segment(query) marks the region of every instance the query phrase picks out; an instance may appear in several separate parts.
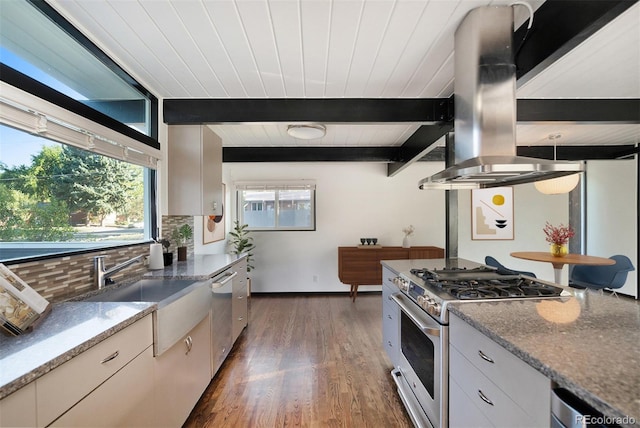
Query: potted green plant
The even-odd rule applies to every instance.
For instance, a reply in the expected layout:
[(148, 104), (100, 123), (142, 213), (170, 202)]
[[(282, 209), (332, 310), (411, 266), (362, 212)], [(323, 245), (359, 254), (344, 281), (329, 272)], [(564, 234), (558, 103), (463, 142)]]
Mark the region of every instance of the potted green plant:
[(187, 258), (187, 249), (186, 244), (188, 240), (192, 238), (193, 234), (193, 230), (191, 226), (185, 223), (173, 231), (172, 236), (176, 244), (178, 252), (178, 261), (185, 261)]
[(247, 253), (247, 272), (251, 271), (254, 268), (252, 264), (253, 259), (253, 255), (252, 251), (254, 250), (255, 246), (253, 242), (253, 238), (248, 230), (248, 225), (246, 224), (241, 225), (237, 219), (231, 232), (229, 232), (230, 237), (228, 241), (232, 248), (231, 253), (238, 255), (243, 253)]

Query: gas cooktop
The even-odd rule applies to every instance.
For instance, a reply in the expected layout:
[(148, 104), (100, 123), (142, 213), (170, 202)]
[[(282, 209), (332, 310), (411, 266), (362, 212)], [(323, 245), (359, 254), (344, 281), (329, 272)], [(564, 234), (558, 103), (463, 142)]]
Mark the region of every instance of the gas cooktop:
[(410, 273), (422, 279), (425, 285), (444, 291), (456, 299), (463, 300), (492, 299), (527, 298), (560, 296), (563, 289), (538, 281), (534, 278), (518, 275), (503, 275), (488, 267), (478, 267), (473, 269), (459, 268), (429, 269), (412, 269)]

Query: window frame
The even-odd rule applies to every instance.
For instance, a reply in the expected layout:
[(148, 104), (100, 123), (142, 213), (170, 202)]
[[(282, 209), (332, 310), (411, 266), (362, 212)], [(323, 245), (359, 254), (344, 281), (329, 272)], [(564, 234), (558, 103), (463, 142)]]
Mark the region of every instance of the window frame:
[[(240, 182), (235, 184), (236, 189), (237, 213), (237, 218), (240, 224), (248, 224), (245, 220), (243, 205), (246, 201), (243, 192), (252, 190), (255, 191), (274, 191), (274, 197), (275, 225), (272, 227), (259, 227), (248, 225), (247, 230), (252, 231), (315, 231), (317, 222), (316, 213), (316, 187), (315, 182), (308, 180), (301, 180), (297, 181), (293, 181), (271, 182), (267, 181), (257, 182)], [(279, 192), (289, 190), (307, 190), (311, 192), (309, 201), (311, 205), (309, 210), (310, 214), (311, 224), (305, 227), (295, 226), (280, 226), (279, 222), (280, 214), (280, 205)], [(263, 206), (261, 211), (266, 211)], [(248, 203), (254, 203), (249, 201)]]

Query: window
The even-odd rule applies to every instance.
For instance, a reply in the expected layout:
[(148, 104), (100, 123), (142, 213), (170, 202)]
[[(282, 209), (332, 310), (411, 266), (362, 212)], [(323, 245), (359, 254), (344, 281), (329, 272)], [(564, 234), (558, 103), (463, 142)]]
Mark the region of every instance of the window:
[(40, 137), (0, 124), (0, 261), (86, 250), (147, 240), (152, 236), (149, 216), (144, 213), (149, 196), (150, 169)]
[(45, 2), (11, 1), (3, 1), (0, 16), (0, 59), (3, 64), (79, 102), (148, 136), (152, 135), (151, 125), (153, 97), (105, 55), (91, 42)]
[(160, 154), (157, 132), (157, 99), (110, 59), (51, 7), (45, 1), (16, 1), (3, 2), (0, 17), (0, 262), (53, 257), (62, 254), (144, 242), (154, 237), (157, 222), (155, 204), (155, 170)]
[(315, 184), (305, 181), (279, 184), (235, 183), (238, 191), (238, 216), (241, 224), (248, 224), (250, 230), (315, 230)]

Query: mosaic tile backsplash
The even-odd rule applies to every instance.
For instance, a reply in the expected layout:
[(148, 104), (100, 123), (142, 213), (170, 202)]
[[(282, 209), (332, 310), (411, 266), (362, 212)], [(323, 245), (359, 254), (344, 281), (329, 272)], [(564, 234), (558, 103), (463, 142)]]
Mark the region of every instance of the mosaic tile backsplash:
[[(71, 298), (95, 289), (94, 280), (94, 256), (106, 255), (105, 264), (107, 269), (139, 255), (149, 256), (149, 244), (137, 244), (129, 246), (95, 252), (36, 261), (12, 264), (8, 266), (13, 272), (26, 282), (42, 296), (51, 302), (57, 302)], [(194, 219), (190, 216), (162, 216), (162, 223), (163, 235), (171, 241), (171, 234), (174, 229), (186, 223), (194, 227)], [(127, 279), (136, 279), (147, 272), (147, 265), (136, 263), (113, 275), (112, 279), (117, 282)], [(192, 238), (187, 245), (187, 257), (192, 257), (194, 253), (194, 243)], [(173, 242), (168, 251), (178, 253)], [(174, 260), (177, 260), (177, 254), (174, 254)]]

